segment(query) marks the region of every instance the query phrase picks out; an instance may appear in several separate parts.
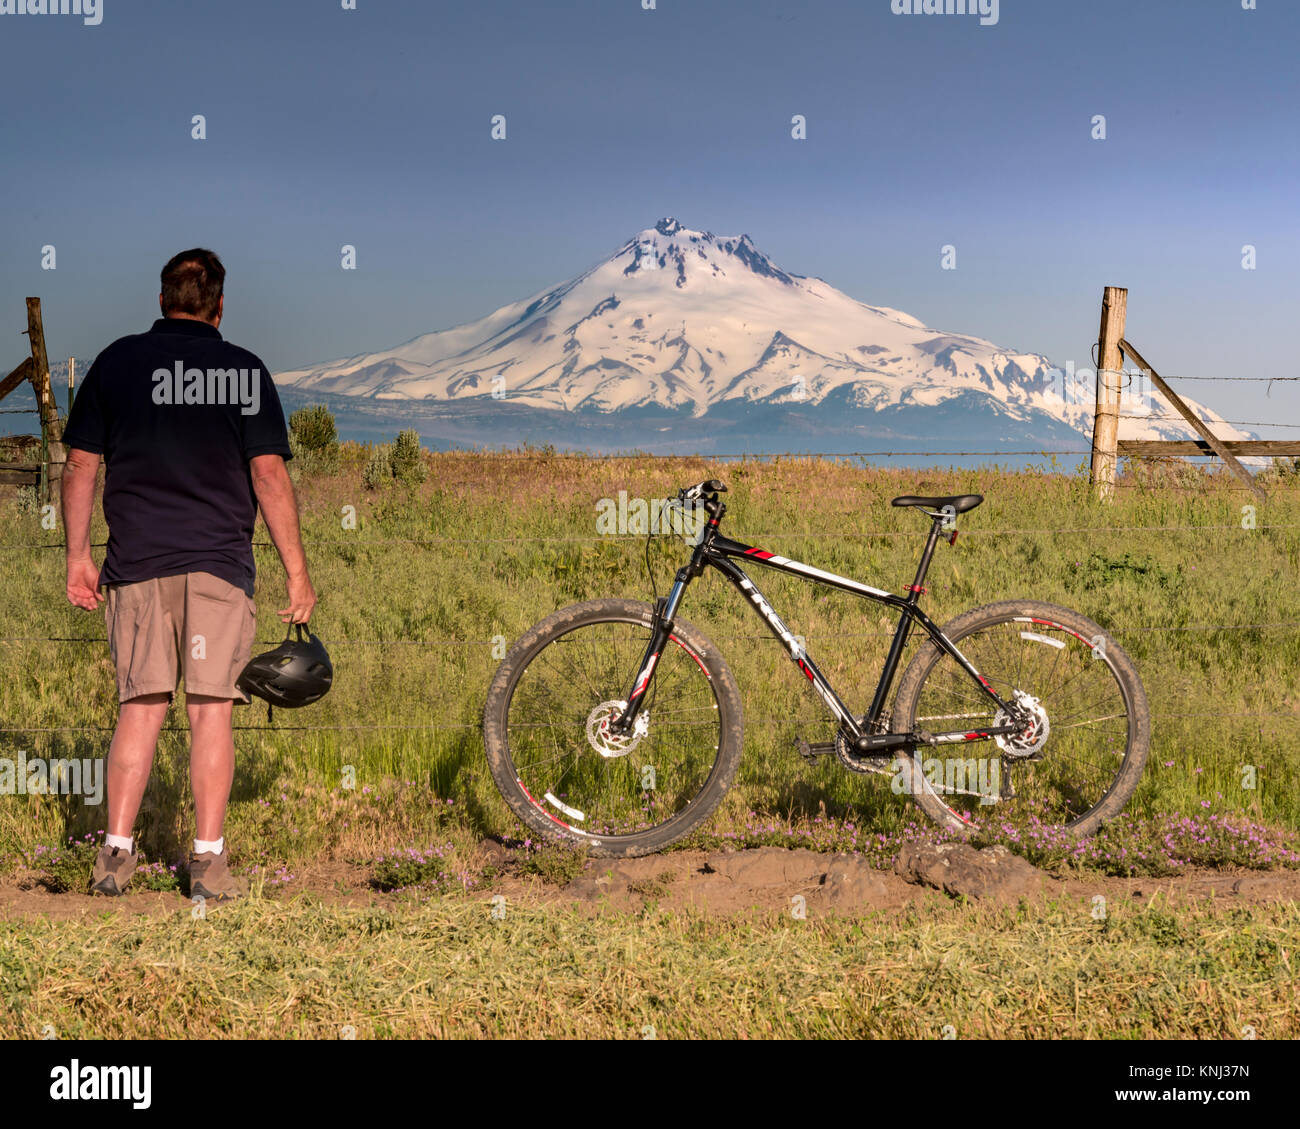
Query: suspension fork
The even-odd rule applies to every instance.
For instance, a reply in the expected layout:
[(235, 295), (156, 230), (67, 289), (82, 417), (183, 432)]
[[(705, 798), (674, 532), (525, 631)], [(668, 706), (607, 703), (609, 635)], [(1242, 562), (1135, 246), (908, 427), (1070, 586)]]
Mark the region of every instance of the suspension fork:
[(651, 638), (643, 655), (625, 707), (619, 716), (610, 723), (611, 731), (624, 736), (629, 734), (642, 707), (656, 665), (672, 634), (678, 610), (688, 584), (703, 573), (717, 528), (727, 508), (722, 502), (709, 501), (704, 504), (709, 516), (689, 563), (678, 570), (672, 587), (667, 597), (661, 597), (655, 602)]
[(672, 634), (676, 614), (685, 590), (691, 579), (689, 568), (684, 566), (677, 574), (672, 588), (667, 597), (659, 597), (655, 604), (651, 638), (643, 654), (626, 706), (618, 717), (611, 722), (611, 731), (621, 735), (630, 733), (641, 709), (656, 665)]

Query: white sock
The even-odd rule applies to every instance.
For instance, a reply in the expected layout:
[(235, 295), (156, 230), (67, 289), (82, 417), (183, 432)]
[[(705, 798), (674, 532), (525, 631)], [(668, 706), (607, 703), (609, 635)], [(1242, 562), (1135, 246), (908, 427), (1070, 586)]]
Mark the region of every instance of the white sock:
[(215, 841), (207, 841), (196, 839), (193, 842), (195, 853), (206, 853), (221, 854), (224, 846), (224, 836)]
[(133, 852), (133, 836), (124, 837), (111, 834), (106, 834), (105, 839), (105, 845), (111, 848), (119, 848), (126, 851), (128, 854)]

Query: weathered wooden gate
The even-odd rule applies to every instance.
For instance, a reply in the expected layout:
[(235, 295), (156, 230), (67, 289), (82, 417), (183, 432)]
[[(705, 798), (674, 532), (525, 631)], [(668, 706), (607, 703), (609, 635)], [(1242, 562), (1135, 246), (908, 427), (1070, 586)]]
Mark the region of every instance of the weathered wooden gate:
[[(1300, 441), (1225, 441), (1218, 439), (1192, 409), (1175, 393), (1125, 337), (1128, 289), (1109, 285), (1104, 290), (1100, 330), (1091, 470), (1091, 481), (1103, 501), (1113, 497), (1118, 453), (1134, 456), (1178, 456), (1217, 455), (1262, 501), (1267, 500), (1264, 490), (1237, 457), (1300, 456)], [(1123, 355), (1129, 358), (1196, 433), (1196, 440), (1118, 441)]]

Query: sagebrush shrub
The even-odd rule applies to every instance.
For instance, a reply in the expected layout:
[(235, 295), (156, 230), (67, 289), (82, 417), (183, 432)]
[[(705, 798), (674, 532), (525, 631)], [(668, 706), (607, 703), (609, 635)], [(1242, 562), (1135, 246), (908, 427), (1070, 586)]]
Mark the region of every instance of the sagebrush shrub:
[(390, 444), (379, 444), (374, 447), (363, 470), (362, 481), (364, 488), (372, 490), (379, 489), (391, 483), (393, 479), (392, 448)]
[(427, 471), (422, 459), (419, 433), (413, 429), (403, 429), (398, 435), (392, 451), (392, 469), (394, 477), (405, 482), (423, 482)]

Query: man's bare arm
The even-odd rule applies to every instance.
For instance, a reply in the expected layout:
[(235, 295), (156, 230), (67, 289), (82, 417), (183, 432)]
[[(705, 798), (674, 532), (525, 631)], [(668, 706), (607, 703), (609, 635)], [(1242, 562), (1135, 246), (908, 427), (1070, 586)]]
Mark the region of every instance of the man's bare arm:
[(66, 542), (66, 595), (71, 603), (86, 610), (96, 610), (105, 597), (99, 592), (99, 572), (91, 557), (89, 538), (97, 472), (101, 459), (100, 455), (70, 447), (64, 467), (61, 482), (62, 511)]
[(283, 621), (294, 623), (307, 623), (316, 603), (316, 596), (309, 577), (305, 554), (301, 540), (297, 503), (284, 460), (280, 455), (258, 455), (250, 459), (250, 474), (259, 506), (286, 573), (290, 607), (277, 611)]

